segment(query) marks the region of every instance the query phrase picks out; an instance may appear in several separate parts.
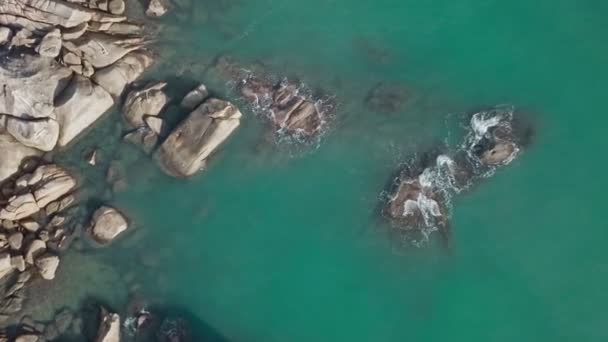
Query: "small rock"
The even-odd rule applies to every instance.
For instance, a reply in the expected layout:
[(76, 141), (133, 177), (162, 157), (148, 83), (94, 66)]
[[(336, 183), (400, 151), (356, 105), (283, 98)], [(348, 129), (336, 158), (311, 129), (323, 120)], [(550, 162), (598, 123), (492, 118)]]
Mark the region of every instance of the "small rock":
[(45, 35), (42, 39), (39, 45), (37, 46), (36, 51), (38, 53), (42, 56), (47, 57), (54, 58), (58, 56), (61, 50), (62, 42), (62, 38), (61, 33), (59, 29), (54, 29)]
[(146, 124), (155, 134), (160, 136), (165, 134), (164, 133), (165, 127), (164, 120), (158, 117), (154, 116), (145, 116), (144, 120)]
[(209, 95), (207, 88), (204, 84), (200, 84), (199, 86), (188, 93), (183, 99), (180, 105), (184, 110), (191, 111), (193, 110), (205, 100)]
[(120, 15), (124, 13), (125, 11), (125, 4), (124, 0), (110, 0), (108, 4), (108, 8), (109, 12), (116, 15)]
[(49, 232), (46, 230), (41, 230), (38, 235), (38, 238), (46, 243), (47, 242), (49, 241), (50, 237)]
[(20, 250), (22, 247), (23, 240), (24, 236), (20, 231), (9, 236), (8, 240), (9, 246), (10, 246), (12, 250)]
[(7, 230), (11, 230), (16, 228), (17, 226), (17, 225), (14, 221), (8, 220), (2, 220), (2, 227)]
[(6, 235), (6, 234), (0, 234), (0, 248), (5, 248), (8, 244), (8, 239)]
[(63, 309), (56, 315), (54, 320), (54, 324), (57, 330), (61, 335), (66, 333), (72, 324), (72, 323), (74, 319), (74, 315), (72, 311), (68, 309)]
[(26, 251), (25, 258), (26, 263), (30, 264), (34, 264), (35, 259), (46, 251), (46, 244), (43, 240), (36, 239), (31, 242)]
[(165, 0), (150, 0), (148, 7), (146, 11), (146, 15), (150, 17), (160, 17), (167, 13), (168, 9), (168, 5), (167, 5)]
[(28, 219), (20, 221), (20, 225), (25, 229), (30, 232), (35, 232), (40, 228), (40, 224), (36, 221), (32, 219)]
[(35, 265), (38, 269), (42, 277), (47, 280), (51, 280), (55, 278), (56, 271), (59, 265), (60, 261), (59, 257), (57, 255), (45, 254), (35, 260)]
[(26, 267), (25, 261), (23, 256), (21, 255), (15, 255), (17, 256), (12, 256), (10, 261), (13, 268), (14, 268), (21, 272), (25, 271)]
[(81, 65), (82, 63), (82, 59), (72, 52), (69, 52), (62, 56), (62, 58), (64, 63), (68, 65)]
[(96, 241), (103, 244), (109, 243), (128, 228), (128, 223), (124, 216), (114, 208), (103, 206), (94, 213), (91, 226), (91, 234)]
[(86, 77), (91, 77), (95, 72), (94, 66), (89, 62), (86, 60), (84, 60), (82, 65), (83, 67), (82, 75)]

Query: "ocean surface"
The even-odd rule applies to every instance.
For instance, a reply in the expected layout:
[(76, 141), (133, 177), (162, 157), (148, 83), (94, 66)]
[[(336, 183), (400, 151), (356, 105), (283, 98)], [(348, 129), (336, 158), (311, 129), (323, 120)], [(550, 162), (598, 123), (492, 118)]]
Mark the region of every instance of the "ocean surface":
[[(150, 158), (120, 141), (119, 112), (109, 116), (83, 141), (58, 157), (83, 175), (83, 184), (100, 193), (99, 200), (120, 207), (132, 220), (133, 229), (109, 248), (71, 252), (65, 259), (53, 291), (61, 295), (40, 299), (38, 309), (74, 305), (92, 296), (121, 311), (136, 292), (139, 297), (189, 313), (201, 341), (267, 342), (334, 341), (608, 341), (608, 229), (605, 194), (608, 187), (606, 141), (606, 90), (608, 86), (607, 1), (393, 0), (255, 0), (181, 0), (182, 6), (159, 21), (158, 64), (145, 79), (167, 79), (177, 98), (197, 82), (205, 82), (216, 96), (235, 101), (229, 85), (209, 72), (209, 66), (221, 55), (229, 55), (244, 63), (262, 63), (276, 74), (294, 78), (333, 97), (338, 105), (334, 120), (319, 142), (305, 146), (274, 142), (263, 119), (243, 104), (244, 119), (238, 132), (213, 159), (208, 169), (189, 181), (164, 177)], [(536, 129), (533, 141), (514, 162), (452, 201), (453, 249), (448, 252), (432, 243), (419, 248), (401, 244), (378, 213), (381, 195), (399, 165), (417, 154), (460, 137), (465, 113), (500, 104), (514, 105)], [(408, 91), (407, 105), (397, 113), (377, 113), (364, 104), (367, 94), (379, 81), (400, 84)], [(107, 164), (114, 159), (121, 161), (128, 180), (127, 188), (112, 195), (103, 180)], [(92, 168), (83, 163), (83, 156), (93, 147), (100, 148), (100, 165)], [(184, 116), (173, 107), (165, 116)]]

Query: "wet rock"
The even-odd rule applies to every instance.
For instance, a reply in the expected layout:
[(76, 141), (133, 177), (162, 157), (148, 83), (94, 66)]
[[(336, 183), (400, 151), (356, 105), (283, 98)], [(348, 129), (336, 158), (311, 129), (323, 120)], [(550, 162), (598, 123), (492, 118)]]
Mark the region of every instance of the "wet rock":
[(32, 265), (34, 264), (34, 260), (41, 255), (46, 251), (46, 243), (41, 240), (37, 239), (30, 242), (30, 243), (26, 250), (25, 259), (26, 263)]
[(180, 318), (169, 317), (165, 318), (161, 324), (157, 337), (159, 342), (186, 342), (191, 341), (192, 338), (190, 328), (188, 324), (184, 319)]
[(203, 102), (209, 95), (207, 88), (204, 84), (201, 84), (189, 92), (183, 99), (180, 105), (182, 109), (189, 111), (193, 110)]
[(54, 321), (54, 325), (59, 334), (62, 335), (66, 333), (70, 328), (74, 320), (74, 315), (72, 311), (68, 309), (63, 309), (55, 316)]
[(54, 58), (58, 56), (61, 50), (62, 42), (62, 38), (61, 33), (59, 29), (54, 29), (46, 34), (42, 39), (40, 43), (36, 48), (36, 52), (45, 57)]
[(157, 18), (162, 16), (166, 14), (169, 10), (168, 5), (166, 0), (149, 0), (148, 7), (146, 10), (146, 14), (147, 16)]
[(120, 212), (113, 208), (104, 206), (95, 211), (93, 215), (90, 231), (94, 240), (102, 244), (107, 244), (112, 241), (128, 228), (128, 223), (125, 217)]
[(203, 169), (209, 156), (233, 133), (240, 124), (242, 114), (235, 106), (228, 102), (213, 98), (206, 101), (198, 107), (177, 127), (161, 145), (155, 154), (155, 158), (166, 173), (175, 177), (188, 177)]
[(35, 259), (35, 265), (39, 271), (42, 278), (47, 280), (51, 280), (55, 278), (56, 271), (59, 265), (60, 261), (59, 256), (50, 254), (46, 254), (39, 257)]
[(396, 83), (381, 82), (371, 89), (365, 101), (366, 105), (372, 110), (383, 113), (395, 113), (403, 110), (410, 98), (410, 91), (403, 85)]
[(21, 232), (17, 232), (12, 234), (8, 237), (8, 241), (9, 245), (12, 250), (21, 250), (24, 236)]
[(95, 342), (120, 342), (120, 327), (121, 329), (120, 319), (119, 315), (115, 313), (109, 313), (106, 309), (102, 308), (101, 319), (98, 332), (96, 337)]
[(145, 116), (144, 120), (146, 124), (157, 136), (161, 136), (165, 134), (165, 125), (164, 120), (158, 117), (154, 116)]
[(146, 85), (142, 90), (133, 90), (128, 94), (122, 109), (126, 121), (134, 128), (140, 127), (145, 125), (144, 116), (155, 116), (159, 115), (166, 105), (169, 100), (163, 89), (168, 85), (164, 82), (157, 82)]
[(137, 129), (126, 134), (123, 138), (124, 141), (131, 143), (142, 148), (143, 151), (148, 154), (152, 152), (156, 146), (158, 142), (158, 135), (152, 130), (146, 126), (142, 126)]

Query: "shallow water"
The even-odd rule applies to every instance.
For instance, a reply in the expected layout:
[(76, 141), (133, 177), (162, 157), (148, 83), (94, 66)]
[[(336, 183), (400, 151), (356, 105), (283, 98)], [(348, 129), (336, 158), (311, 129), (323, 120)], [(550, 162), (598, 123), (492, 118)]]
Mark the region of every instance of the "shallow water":
[[(151, 161), (125, 146), (105, 147), (107, 160), (116, 152), (129, 158), (129, 188), (111, 200), (134, 220), (135, 229), (109, 249), (88, 252), (126, 280), (103, 282), (89, 294), (110, 300), (123, 297), (135, 281), (145, 296), (189, 310), (219, 341), (465, 341), (605, 341), (608, 337), (606, 326), (608, 259), (604, 248), (608, 232), (602, 213), (608, 155), (604, 153), (605, 91), (608, 77), (605, 15), (608, 5), (595, 1), (511, 1), (313, 0), (306, 2), (264, 0), (256, 1), (193, 1), (193, 7), (163, 19), (165, 41), (160, 44), (161, 63), (148, 77), (175, 77), (180, 87), (197, 79), (211, 85), (214, 93), (231, 98), (224, 84), (205, 70), (218, 55), (229, 53), (245, 63), (262, 61), (279, 74), (298, 77), (310, 86), (334, 95), (339, 105), (335, 121), (318, 146), (301, 149), (269, 143), (261, 119), (246, 109), (242, 127), (200, 176), (184, 182), (163, 177)], [(398, 248), (376, 211), (382, 191), (399, 165), (413, 154), (459, 138), (458, 115), (481, 107), (509, 102), (524, 111), (537, 130), (533, 144), (514, 162), (453, 201), (454, 250), (449, 254), (432, 245), (422, 249)], [(395, 114), (375, 113), (364, 106), (366, 93), (380, 81), (402, 82), (410, 91), (412, 97), (404, 111)], [(108, 138), (118, 116), (111, 116), (91, 134)], [(103, 170), (88, 169), (88, 184), (98, 184)], [(80, 161), (84, 142), (62, 158)]]

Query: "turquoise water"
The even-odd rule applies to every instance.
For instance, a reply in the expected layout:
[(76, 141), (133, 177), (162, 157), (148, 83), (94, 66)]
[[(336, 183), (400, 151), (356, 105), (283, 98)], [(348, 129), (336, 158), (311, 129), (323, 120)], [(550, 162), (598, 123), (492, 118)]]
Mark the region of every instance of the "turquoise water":
[[(153, 162), (125, 147), (121, 153), (129, 155), (129, 189), (112, 198), (112, 203), (125, 210), (134, 221), (135, 230), (108, 250), (94, 253), (120, 273), (133, 273), (146, 296), (187, 309), (227, 341), (604, 341), (608, 338), (605, 288), (608, 283), (607, 226), (604, 216), (607, 156), (604, 150), (605, 92), (608, 77), (605, 15), (608, 4), (597, 1), (486, 1), (338, 0), (229, 2), (193, 0), (192, 7), (162, 19), (165, 40), (158, 44), (161, 61), (149, 78), (179, 77), (179, 83), (199, 80), (210, 84), (214, 93), (231, 98), (224, 83), (206, 70), (216, 56), (227, 53), (246, 63), (261, 61), (277, 73), (300, 78), (310, 86), (334, 95), (339, 105), (335, 121), (318, 146), (299, 148), (268, 143), (262, 120), (245, 107), (243, 125), (203, 174), (187, 181), (169, 179), (159, 173)], [(461, 133), (451, 119), (476, 108), (505, 103), (516, 105), (536, 127), (535, 141), (516, 161), (453, 202), (454, 249), (450, 254), (432, 245), (425, 248), (399, 248), (376, 211), (382, 191), (400, 162)], [(375, 113), (364, 106), (366, 93), (379, 81), (398, 81), (409, 89), (411, 98), (403, 112), (392, 114)], [(116, 298), (123, 298), (128, 285), (113, 283)], [(96, 131), (101, 136), (113, 125), (114, 116)]]

